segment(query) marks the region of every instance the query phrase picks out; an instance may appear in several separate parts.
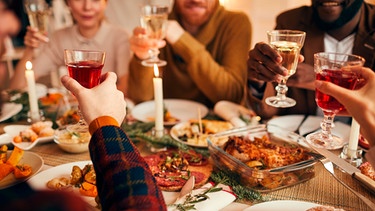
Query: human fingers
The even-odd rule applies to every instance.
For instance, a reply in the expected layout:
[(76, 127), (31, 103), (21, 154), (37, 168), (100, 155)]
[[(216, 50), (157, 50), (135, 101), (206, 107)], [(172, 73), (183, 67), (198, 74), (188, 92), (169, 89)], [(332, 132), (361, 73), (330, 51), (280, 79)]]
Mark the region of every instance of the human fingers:
[(317, 80), (315, 82), (315, 87), (320, 91), (324, 93), (332, 96), (338, 100), (339, 102), (352, 101), (353, 99), (353, 95), (349, 93), (354, 92), (352, 91), (347, 89), (339, 86), (330, 82), (329, 82)]
[(81, 90), (85, 89), (84, 87), (80, 85), (77, 81), (67, 75), (65, 75), (61, 77), (61, 81), (65, 88), (69, 90), (73, 95), (78, 96), (81, 91)]
[(249, 52), (249, 58), (256, 61), (261, 64), (265, 66), (270, 71), (274, 72), (274, 74), (278, 74), (286, 76), (287, 74), (287, 70), (283, 67), (281, 66), (282, 58), (277, 51), (272, 48), (272, 47), (265, 43), (261, 42), (256, 44), (253, 50)]

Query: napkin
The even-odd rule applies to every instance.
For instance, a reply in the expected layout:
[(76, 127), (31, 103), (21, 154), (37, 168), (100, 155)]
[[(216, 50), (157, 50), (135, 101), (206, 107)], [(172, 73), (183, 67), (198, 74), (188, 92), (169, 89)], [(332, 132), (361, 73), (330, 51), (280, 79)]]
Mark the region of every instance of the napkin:
[(247, 123), (240, 118), (241, 116), (245, 117), (247, 116), (248, 117), (250, 121), (249, 125), (255, 125), (260, 121), (256, 118), (258, 118), (255, 113), (255, 112), (235, 103), (227, 101), (220, 101), (215, 104), (214, 109), (215, 114), (216, 114), (223, 119), (230, 122), (234, 127), (242, 127), (248, 125)]
[[(216, 187), (220, 187), (223, 189), (220, 191), (208, 193), (207, 192), (208, 199), (198, 203), (194, 204), (195, 211), (196, 210), (201, 211), (214, 211), (219, 210), (227, 206), (233, 202), (236, 198), (235, 194), (233, 192), (230, 187), (222, 184), (220, 184)], [(214, 186), (214, 184), (212, 183), (208, 183), (203, 186), (199, 188), (192, 191), (192, 195), (194, 196), (194, 195), (202, 193), (210, 188)], [(172, 205), (173, 206), (168, 206), (168, 211), (177, 211), (176, 207)], [(182, 198), (175, 203), (178, 204), (184, 203), (186, 197)]]

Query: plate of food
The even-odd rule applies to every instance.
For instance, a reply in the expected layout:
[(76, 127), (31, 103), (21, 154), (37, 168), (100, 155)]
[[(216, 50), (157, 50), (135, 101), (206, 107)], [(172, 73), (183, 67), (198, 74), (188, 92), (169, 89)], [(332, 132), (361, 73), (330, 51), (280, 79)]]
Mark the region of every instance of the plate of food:
[(8, 125), (4, 127), (4, 129), (5, 133), (12, 137), (12, 142), (13, 144), (18, 146), (18, 144), (20, 148), (24, 148), (36, 141), (38, 141), (38, 143), (45, 143), (53, 141), (54, 129), (52, 129), (52, 122), (50, 121), (46, 121), (44, 122), (37, 122), (30, 125)]
[[(9, 165), (4, 163), (0, 164), (2, 170), (0, 173), (1, 174), (6, 177), (0, 178), (0, 190), (5, 188), (10, 187), (25, 181), (31, 178), (37, 174), (43, 166), (44, 162), (42, 158), (38, 155), (34, 153), (20, 150), (16, 151), (7, 151), (6, 158), (8, 161), (12, 153), (19, 153), (18, 155), (13, 155), (12, 161), (19, 159), (16, 166), (12, 172), (6, 171), (7, 167), (9, 169)], [(25, 174), (26, 170), (29, 173)], [(19, 156), (16, 159), (15, 156)], [(21, 168), (23, 170), (20, 172)]]
[(0, 122), (7, 120), (21, 111), (23, 107), (22, 104), (10, 103), (4, 103), (1, 109), (0, 116)]
[[(321, 205), (315, 203), (303, 201), (287, 200), (276, 200), (274, 201), (270, 201), (256, 204), (249, 207), (244, 210), (245, 211), (282, 211), (286, 210), (291, 211), (308, 211), (309, 209), (314, 210), (312, 208), (316, 207), (320, 207)], [(317, 209), (315, 210), (319, 210), (321, 209)], [(329, 209), (325, 209), (323, 210), (327, 210)]]
[[(219, 132), (225, 131), (233, 128), (233, 126), (229, 121), (211, 120), (203, 119), (200, 121), (196, 119), (193, 119), (186, 122), (179, 123), (172, 127), (170, 133), (171, 137), (180, 142), (187, 145), (194, 147), (199, 147), (208, 148), (208, 145), (206, 140), (209, 135), (215, 134)], [(218, 142), (214, 144), (219, 144)]]
[[(208, 108), (204, 105), (200, 103), (188, 100), (176, 99), (164, 99), (163, 101), (165, 106), (164, 111), (164, 125), (172, 126), (178, 123), (187, 121), (191, 119), (195, 119), (199, 118), (199, 110), (202, 118), (208, 114)], [(131, 112), (132, 116), (136, 119), (143, 122), (153, 122), (155, 114), (155, 101), (148, 101), (135, 105)]]
[(12, 138), (14, 138), (8, 134), (4, 133), (5, 134), (1, 134), (0, 137), (0, 146), (2, 145), (6, 145), (11, 143), (12, 142)]
[[(91, 168), (92, 171), (87, 171), (93, 173), (92, 162), (88, 160), (86, 161), (81, 161), (69, 163), (53, 167), (43, 171), (36, 175), (27, 182), (33, 189), (38, 190), (58, 190), (62, 189), (67, 190), (67, 188), (71, 189), (71, 190), (84, 198), (88, 203), (94, 207), (98, 206), (95, 201), (95, 197), (89, 194), (95, 194), (95, 191), (92, 191), (92, 185), (86, 183), (79, 186), (83, 188), (86, 187), (88, 191), (83, 191), (77, 186), (70, 184), (73, 179), (71, 175), (73, 171), (77, 171), (79, 167), (79, 169), (87, 168)], [(87, 181), (86, 176), (84, 182), (88, 182)], [(73, 178), (75, 180), (79, 180), (79, 178)], [(93, 178), (91, 176), (87, 178)]]

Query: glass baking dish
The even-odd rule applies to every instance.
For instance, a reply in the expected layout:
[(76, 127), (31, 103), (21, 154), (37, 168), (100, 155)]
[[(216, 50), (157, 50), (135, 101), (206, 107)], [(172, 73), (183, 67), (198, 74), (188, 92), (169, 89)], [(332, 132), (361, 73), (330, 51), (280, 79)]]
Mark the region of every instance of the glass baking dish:
[[(245, 127), (232, 129), (224, 132), (218, 133), (207, 138), (209, 152), (215, 165), (219, 170), (234, 174), (240, 179), (240, 183), (254, 190), (261, 192), (267, 192), (277, 190), (307, 181), (315, 176), (315, 170), (314, 165), (321, 157), (320, 155), (316, 154), (310, 149), (304, 146), (304, 138), (296, 133), (288, 131), (277, 126), (271, 125), (263, 125)], [(250, 167), (246, 164), (228, 153), (224, 151), (223, 147), (230, 136), (241, 137), (252, 141), (256, 138), (264, 137), (266, 135), (272, 143), (286, 147), (301, 147), (306, 155), (306, 159), (292, 164), (272, 168), (260, 169)]]

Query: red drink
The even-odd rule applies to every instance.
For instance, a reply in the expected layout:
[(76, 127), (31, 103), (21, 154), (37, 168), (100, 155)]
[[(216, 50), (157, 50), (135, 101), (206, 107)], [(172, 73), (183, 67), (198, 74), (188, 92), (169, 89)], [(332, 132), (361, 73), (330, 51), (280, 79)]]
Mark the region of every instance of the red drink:
[(103, 67), (103, 64), (99, 62), (95, 61), (79, 61), (81, 62), (72, 63), (68, 63), (67, 66), (69, 73), (70, 76), (76, 80), (83, 86), (87, 88), (92, 88), (99, 84), (100, 82), (101, 71)]
[[(356, 74), (352, 72), (339, 70), (333, 70), (325, 69), (320, 72), (316, 74), (316, 79), (319, 80), (331, 82), (342, 87), (346, 88), (351, 90), (355, 88), (358, 78)], [(316, 90), (316, 96), (315, 100), (316, 100), (318, 106), (324, 110), (339, 111), (343, 110), (346, 108), (333, 97)]]

